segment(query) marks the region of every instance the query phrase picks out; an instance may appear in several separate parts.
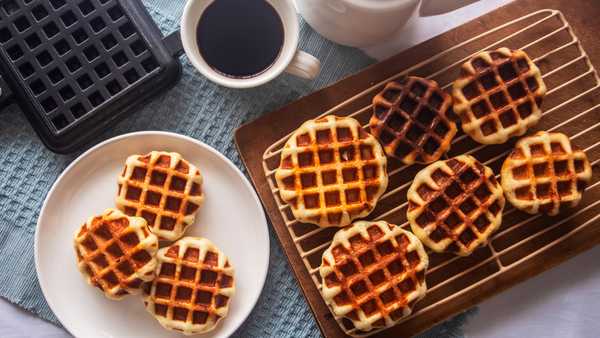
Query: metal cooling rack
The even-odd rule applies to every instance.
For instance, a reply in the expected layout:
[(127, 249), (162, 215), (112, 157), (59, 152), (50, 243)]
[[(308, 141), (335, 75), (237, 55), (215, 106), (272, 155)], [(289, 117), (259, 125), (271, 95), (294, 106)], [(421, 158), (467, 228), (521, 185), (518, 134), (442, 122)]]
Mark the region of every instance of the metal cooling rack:
[[(558, 112), (581, 106), (581, 102), (593, 102), (594, 91), (600, 88), (600, 78), (575, 34), (561, 12), (548, 9), (531, 13), (482, 33), (376, 84), (325, 112), (320, 116), (347, 111), (347, 115), (357, 118), (365, 129), (372, 110), (371, 99), (387, 82), (409, 75), (416, 75), (436, 80), (446, 91), (452, 84), (452, 80), (457, 77), (460, 65), (479, 52), (504, 46), (525, 50), (542, 70), (548, 89), (542, 108), (543, 112), (542, 122)], [(517, 211), (508, 204), (504, 211), (504, 224), (492, 237), (489, 244), (467, 257), (433, 253), (429, 249), (430, 265), (427, 273), (428, 293), (415, 309), (412, 315), (401, 320), (407, 321), (447, 302), (516, 267), (549, 248), (558, 244), (573, 234), (591, 225), (600, 218), (598, 211), (599, 201), (594, 201), (558, 218), (553, 218), (554, 224), (539, 224), (543, 216), (526, 214)], [(318, 270), (322, 253), (329, 245), (336, 230), (297, 222), (288, 206), (280, 199), (274, 176), (275, 170), (279, 165), (281, 149), (291, 133), (270, 146), (263, 154), (264, 172), (286, 226), (298, 252), (316, 287), (321, 291), (321, 282)], [(422, 167), (418, 165), (407, 166), (394, 161), (389, 167), (390, 185), (369, 219), (384, 219), (406, 228), (406, 191), (413, 180), (402, 177), (412, 177)], [(568, 113), (568, 119), (558, 120), (545, 130), (565, 132), (575, 143), (586, 144), (585, 150), (593, 168), (600, 162), (599, 139), (586, 138), (599, 130), (600, 102)], [(480, 159), (479, 153), (491, 153), (488, 159), (481, 161), (497, 172), (504, 158), (512, 148), (514, 140), (500, 149), (496, 146), (477, 145), (462, 133), (454, 139), (449, 155), (472, 154)], [(382, 330), (376, 330), (366, 333), (357, 331), (348, 319), (333, 316), (346, 334), (357, 336), (368, 336)], [(580, 214), (591, 214), (584, 223), (574, 225), (567, 223)], [(599, 189), (600, 182), (596, 174), (587, 190)], [(360, 102), (361, 109), (343, 110)], [(566, 128), (572, 124), (578, 124), (578, 128)], [(591, 119), (593, 125), (586, 124)], [(459, 148), (467, 148), (460, 153)]]

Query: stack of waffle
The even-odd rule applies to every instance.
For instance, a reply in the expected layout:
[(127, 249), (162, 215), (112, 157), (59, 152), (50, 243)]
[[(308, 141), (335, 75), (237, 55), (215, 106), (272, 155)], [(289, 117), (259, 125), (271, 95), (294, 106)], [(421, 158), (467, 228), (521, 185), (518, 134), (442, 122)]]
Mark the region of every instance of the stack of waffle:
[[(127, 158), (124, 169), (118, 178), (118, 188), (116, 200), (117, 209), (108, 209), (101, 215), (92, 217), (76, 232), (74, 242), (78, 267), (88, 283), (100, 289), (108, 298), (118, 300), (129, 294), (139, 294), (143, 289), (146, 308), (163, 327), (189, 335), (207, 332), (216, 328), (218, 324), (229, 312), (230, 300), (235, 292), (234, 270), (225, 254), (207, 239), (198, 237), (182, 237), (195, 220), (195, 215), (203, 200), (201, 171), (177, 153), (153, 151), (145, 155), (133, 155)], [(159, 241), (167, 245), (159, 250)]]

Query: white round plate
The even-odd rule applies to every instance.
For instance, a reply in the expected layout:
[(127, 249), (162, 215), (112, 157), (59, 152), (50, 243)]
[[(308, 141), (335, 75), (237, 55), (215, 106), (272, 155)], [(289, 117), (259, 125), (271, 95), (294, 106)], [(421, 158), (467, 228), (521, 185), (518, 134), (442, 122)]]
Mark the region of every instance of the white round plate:
[(131, 295), (120, 301), (109, 300), (96, 288), (91, 287), (85, 282), (77, 268), (73, 244), (74, 233), (89, 217), (115, 205), (114, 200), (117, 188), (117, 177), (124, 165), (126, 158), (132, 154), (142, 154), (155, 150), (161, 150), (177, 152), (200, 169), (204, 179), (205, 200), (198, 212), (195, 223), (189, 228), (187, 235), (202, 236), (211, 240), (227, 255), (235, 269), (236, 293), (232, 299), (228, 316), (220, 322), (217, 328), (201, 337), (228, 337), (241, 325), (256, 303), (265, 282), (269, 260), (269, 239), (266, 219), (261, 205), (251, 185), (239, 170), (225, 157), (204, 143), (185, 136), (163, 132), (139, 132), (119, 136), (99, 144), (83, 154), (66, 169), (57, 180), (48, 194), (40, 213), (36, 230), (34, 247), (36, 268), (41, 288), (48, 303), (64, 327), (72, 334), (78, 337), (184, 337), (178, 333), (164, 329), (145, 309), (140, 295)]

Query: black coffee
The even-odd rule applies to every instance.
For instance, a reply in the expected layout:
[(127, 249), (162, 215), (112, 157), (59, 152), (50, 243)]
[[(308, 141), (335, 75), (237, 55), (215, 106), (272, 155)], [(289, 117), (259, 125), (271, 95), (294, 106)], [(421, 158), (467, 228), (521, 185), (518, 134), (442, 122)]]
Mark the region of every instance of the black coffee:
[(254, 76), (268, 69), (278, 57), (284, 42), (284, 36), (283, 25), (279, 16), (273, 7), (264, 0), (216, 0), (205, 10), (197, 26), (197, 41), (200, 53), (204, 59), (212, 68), (226, 76), (238, 78), (245, 78)]

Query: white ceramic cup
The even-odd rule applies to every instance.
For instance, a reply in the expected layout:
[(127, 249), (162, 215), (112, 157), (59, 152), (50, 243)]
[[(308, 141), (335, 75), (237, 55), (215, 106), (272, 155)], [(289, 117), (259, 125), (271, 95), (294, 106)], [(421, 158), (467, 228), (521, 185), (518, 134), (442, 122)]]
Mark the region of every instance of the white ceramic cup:
[(197, 39), (197, 26), (202, 15), (209, 5), (218, 0), (188, 0), (184, 10), (180, 25), (181, 37), (184, 50), (193, 66), (202, 74), (212, 81), (221, 85), (232, 88), (246, 88), (259, 86), (271, 80), (279, 75), (284, 71), (303, 78), (312, 79), (318, 75), (320, 68), (320, 61), (313, 56), (305, 52), (298, 50), (299, 30), (299, 24), (297, 14), (292, 0), (266, 0), (277, 12), (283, 25), (284, 33), (284, 42), (278, 57), (268, 69), (254, 76), (246, 78), (236, 78), (226, 76), (214, 70), (204, 59), (199, 51)]
[(409, 21), (421, 0), (296, 0), (299, 12), (312, 28), (325, 37), (340, 44), (356, 47), (364, 47), (379, 43), (388, 38)]

